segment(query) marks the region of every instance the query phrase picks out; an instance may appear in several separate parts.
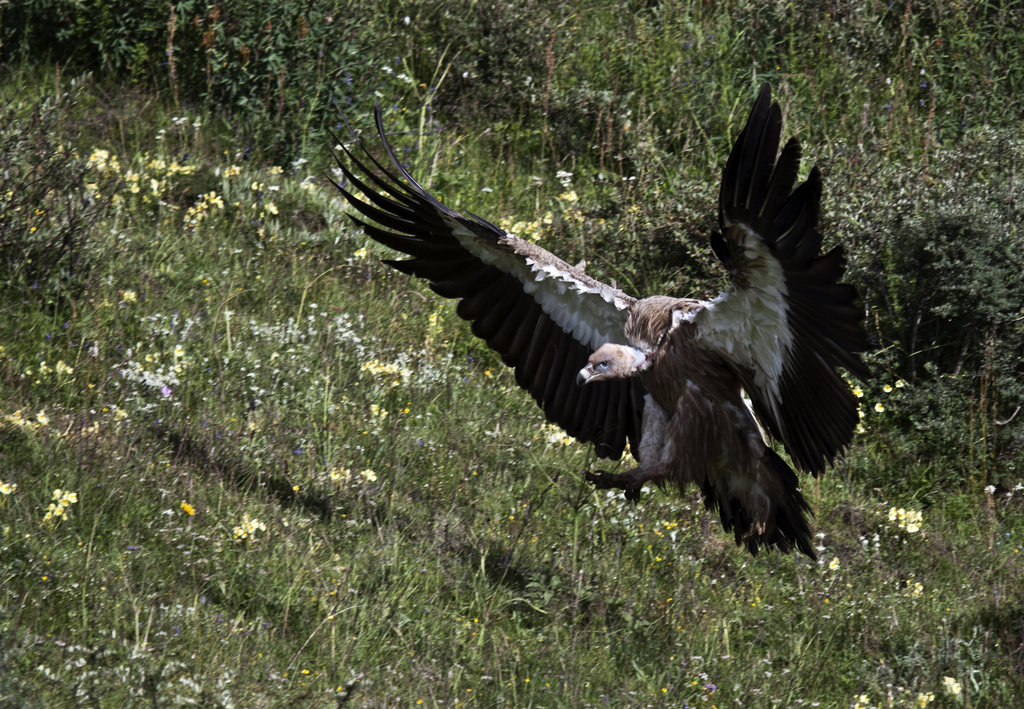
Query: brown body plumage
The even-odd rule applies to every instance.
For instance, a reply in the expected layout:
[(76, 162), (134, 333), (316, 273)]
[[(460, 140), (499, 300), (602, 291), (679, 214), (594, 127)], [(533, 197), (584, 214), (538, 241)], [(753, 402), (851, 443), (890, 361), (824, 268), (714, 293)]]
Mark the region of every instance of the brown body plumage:
[(786, 551), (795, 547), (813, 557), (804, 501), (794, 472), (765, 439), (780, 441), (798, 469), (818, 475), (849, 445), (857, 421), (856, 402), (836, 367), (867, 376), (858, 354), (868, 348), (854, 289), (840, 282), (844, 266), (841, 248), (820, 254), (821, 236), (815, 229), (822, 185), (816, 169), (794, 190), (801, 151), (791, 139), (777, 156), (782, 117), (766, 86), (758, 97), (724, 169), (719, 204), (719, 232), (711, 235), (711, 247), (730, 274), (731, 290), (707, 301), (664, 296), (636, 299), (478, 217), (461, 215), (438, 202), (403, 169), (387, 142), (378, 112), (377, 127), (392, 164), (389, 170), (366, 153), (378, 172), (370, 171), (346, 149), (350, 163), (367, 175), (362, 181), (340, 160), (345, 177), (368, 201), (339, 186), (346, 198), (369, 222), (354, 220), (374, 239), (413, 258), (386, 262), (405, 273), (427, 279), (437, 294), (460, 300), (457, 312), (515, 371), (517, 382), (535, 398), (547, 417), (578, 439), (592, 444), (599, 457), (618, 458), (629, 444), (640, 465), (624, 474), (587, 473), (597, 488), (621, 488), (634, 501), (645, 483), (698, 486), (707, 507), (718, 510), (724, 527), (754, 554), (762, 545)]
[[(645, 411), (644, 438), (638, 452), (639, 465), (628, 472), (612, 475), (600, 471), (586, 476), (599, 489), (622, 488), (628, 499), (637, 500), (643, 485), (650, 482), (660, 486), (673, 483), (684, 494), (692, 482), (700, 489), (707, 508), (718, 511), (724, 528), (734, 531), (737, 543), (744, 543), (754, 554), (762, 544), (786, 551), (795, 545), (810, 556), (814, 556), (809, 540), (810, 532), (803, 514), (807, 509), (795, 475), (764, 440), (760, 428), (744, 400), (735, 366), (714, 351), (701, 345), (697, 327), (679, 316), (699, 310), (701, 301), (658, 297), (637, 301), (627, 321), (626, 336), (635, 347), (650, 344), (652, 353), (644, 359), (638, 374), (651, 399)], [(611, 352), (621, 362), (632, 361), (627, 348), (611, 345), (591, 357), (599, 361)], [(620, 364), (610, 378), (635, 375)]]

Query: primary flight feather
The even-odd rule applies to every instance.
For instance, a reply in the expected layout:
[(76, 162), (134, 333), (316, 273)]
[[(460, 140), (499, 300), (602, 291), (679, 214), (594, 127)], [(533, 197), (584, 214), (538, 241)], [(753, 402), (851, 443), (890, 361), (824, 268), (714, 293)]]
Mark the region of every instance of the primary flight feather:
[(869, 373), (858, 354), (869, 348), (853, 287), (839, 282), (846, 264), (840, 246), (821, 254), (821, 235), (816, 229), (822, 182), (817, 168), (794, 190), (801, 152), (794, 138), (779, 152), (782, 111), (763, 87), (725, 165), (719, 199), (719, 231), (711, 235), (711, 248), (730, 274), (730, 290), (709, 301), (656, 295), (639, 299), (592, 278), (543, 249), (471, 214), (461, 214), (440, 203), (406, 171), (390, 148), (378, 110), (376, 127), (390, 162), (385, 166), (364, 149), (362, 159), (342, 145), (345, 158), (337, 160), (346, 182), (336, 186), (361, 216), (352, 218), (371, 238), (412, 258), (384, 262), (402, 272), (425, 279), (438, 295), (458, 299), (457, 313), (515, 372), (516, 382), (533, 396), (548, 418), (578, 440), (592, 444), (598, 457), (619, 458), (628, 444), (640, 465), (622, 474), (587, 473), (587, 478), (600, 489), (619, 488), (635, 501), (644, 483), (698, 485), (707, 508), (717, 510), (724, 527), (754, 554), (761, 546), (787, 551), (795, 547), (813, 558), (807, 508), (794, 471), (765, 441), (761, 431), (782, 444), (798, 470), (818, 475), (849, 445), (858, 419), (856, 401), (837, 367), (864, 378)]

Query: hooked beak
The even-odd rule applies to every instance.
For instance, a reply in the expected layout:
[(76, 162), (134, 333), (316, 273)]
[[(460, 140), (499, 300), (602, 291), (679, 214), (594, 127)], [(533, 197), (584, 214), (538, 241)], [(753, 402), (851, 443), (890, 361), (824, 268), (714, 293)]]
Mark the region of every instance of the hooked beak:
[(576, 377), (576, 382), (577, 386), (582, 386), (588, 383), (594, 375), (593, 367), (591, 363), (589, 363), (579, 371)]

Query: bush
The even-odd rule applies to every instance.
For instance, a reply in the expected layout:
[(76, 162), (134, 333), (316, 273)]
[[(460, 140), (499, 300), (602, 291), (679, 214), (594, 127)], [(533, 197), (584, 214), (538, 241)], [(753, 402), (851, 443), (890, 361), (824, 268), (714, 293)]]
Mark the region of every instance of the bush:
[(3, 7), (3, 57), (8, 61), (38, 61), (43, 57), (74, 70), (99, 68), (107, 80), (139, 82), (168, 93), (176, 106), (182, 103), (202, 106), (220, 117), (247, 145), (245, 152), (278, 163), (294, 158), (311, 138), (318, 145), (324, 143), (322, 129), (338, 124), (339, 109), (353, 103), (372, 105), (371, 80), (377, 64), (361, 52), (356, 41), (361, 16), (340, 0), (316, 0), (312, 2), (265, 2), (182, 0), (170, 4), (156, 0), (136, 3), (116, 3), (100, 0), (83, 3), (64, 0), (35, 0)]
[(0, 113), (0, 121), (6, 127), (0, 139), (0, 266), (5, 276), (0, 288), (24, 292), (25, 288), (50, 296), (65, 297), (77, 292), (84, 284), (91, 266), (87, 246), (89, 227), (103, 215), (110, 201), (110, 192), (102, 184), (86, 182), (89, 166), (87, 160), (78, 155), (72, 133), (68, 125), (76, 94), (84, 82), (72, 81), (71, 92), (45, 97), (30, 105), (8, 103)]
[[(854, 248), (851, 278), (859, 283), (871, 315), (870, 327), (880, 350), (872, 357), (879, 380), (869, 388), (868, 399), (886, 407), (885, 426), (874, 427), (874, 435), (889, 441), (885, 445), (908, 452), (914, 461), (935, 464), (945, 480), (970, 478), (998, 485), (1019, 479), (1018, 463), (1024, 450), (1024, 417), (1016, 414), (1024, 400), (1024, 282), (1024, 236), (1017, 226), (1024, 221), (1024, 211), (1015, 177), (1024, 161), (1024, 142), (1008, 131), (975, 129), (953, 146), (937, 148), (917, 167), (887, 163), (868, 176), (837, 175), (833, 180), (856, 193), (874, 195), (866, 210), (838, 213), (836, 228)], [(880, 388), (902, 380), (907, 383), (896, 400)], [(865, 225), (864, 231), (850, 229), (851, 224)]]

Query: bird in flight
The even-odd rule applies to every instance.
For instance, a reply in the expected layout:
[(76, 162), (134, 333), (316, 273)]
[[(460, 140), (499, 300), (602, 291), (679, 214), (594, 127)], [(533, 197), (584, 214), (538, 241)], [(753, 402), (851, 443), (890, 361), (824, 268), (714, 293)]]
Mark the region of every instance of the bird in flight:
[(710, 247), (729, 274), (729, 289), (709, 300), (657, 295), (640, 299), (591, 277), (542, 248), (468, 212), (462, 214), (442, 204), (409, 174), (388, 142), (378, 107), (375, 123), (388, 160), (382, 163), (361, 145), (362, 157), (343, 145), (337, 159), (345, 183), (334, 183), (360, 216), (351, 218), (374, 240), (411, 258), (383, 261), (401, 272), (424, 279), (438, 295), (459, 300), (456, 312), (514, 370), (516, 382), (533, 396), (547, 418), (578, 440), (592, 445), (598, 457), (616, 459), (628, 448), (639, 464), (623, 473), (587, 472), (586, 477), (597, 489), (620, 489), (635, 502), (646, 482), (685, 490), (695, 483), (707, 508), (718, 513), (723, 527), (754, 555), (762, 547), (788, 551), (796, 548), (813, 558), (807, 506), (794, 471), (771, 445), (779, 441), (796, 469), (818, 476), (849, 446), (858, 418), (856, 400), (838, 367), (864, 379), (870, 374), (859, 355), (870, 347), (853, 286), (840, 282), (846, 262), (840, 245), (822, 254), (822, 236), (817, 230), (822, 184), (817, 166), (795, 189), (801, 154), (799, 143), (791, 138), (779, 152), (782, 112), (763, 86), (725, 164), (719, 196), (718, 229), (710, 237)]

